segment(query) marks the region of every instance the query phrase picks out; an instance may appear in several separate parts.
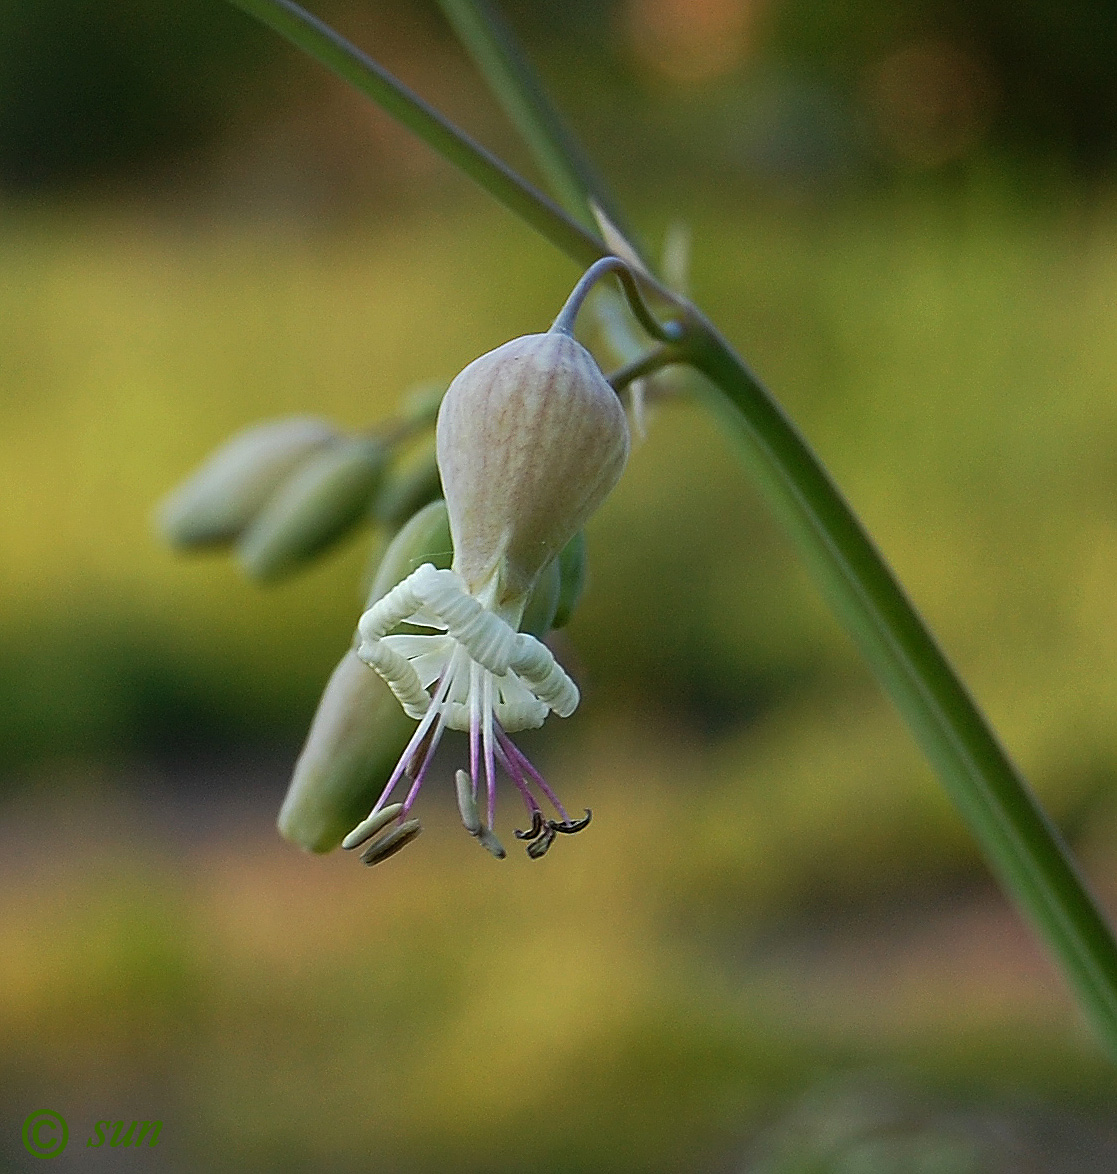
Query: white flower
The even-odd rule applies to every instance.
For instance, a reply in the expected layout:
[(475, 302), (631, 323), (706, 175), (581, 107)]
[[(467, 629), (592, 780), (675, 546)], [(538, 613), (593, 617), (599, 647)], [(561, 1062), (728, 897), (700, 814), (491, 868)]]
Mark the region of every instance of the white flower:
[[(408, 816), (446, 727), (469, 733), (469, 772), (457, 771), (457, 793), (463, 823), (497, 856), (505, 854), (492, 832), (498, 764), (522, 794), (532, 827), (516, 836), (529, 841), (528, 854), (541, 857), (558, 833), (580, 830), (590, 819), (572, 820), (549, 786), (507, 735), (542, 725), (550, 711), (568, 717), (579, 704), (577, 687), (538, 638), (518, 630), (529, 595), (541, 575), (617, 483), (627, 458), (630, 442), (623, 408), (589, 352), (561, 327), (547, 333), (518, 338), (475, 360), (449, 386), (437, 419), (437, 452), (455, 552), (450, 570), (425, 563), (379, 600), (360, 620), (358, 655), (384, 678), (408, 714), (420, 722), (369, 818), (345, 839), (345, 847), (358, 847), (398, 817), (401, 826), (370, 844), (362, 858), (372, 864), (404, 844), (419, 828)], [(388, 801), (406, 773), (411, 785), (401, 804)], [(477, 796), (484, 779), (487, 820), (481, 820)], [(537, 794), (553, 808), (558, 818), (546, 817)], [(392, 634), (401, 623), (426, 631)]]

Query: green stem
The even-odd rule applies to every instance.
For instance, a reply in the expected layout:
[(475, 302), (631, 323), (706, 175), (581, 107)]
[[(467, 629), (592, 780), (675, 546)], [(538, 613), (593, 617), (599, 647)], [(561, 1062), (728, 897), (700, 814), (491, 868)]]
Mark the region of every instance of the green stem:
[(795, 426), (711, 324), (695, 314), (682, 352), (720, 390), (712, 405), (742, 449), (746, 461), (770, 505), (797, 546), (824, 593), (906, 721), (1001, 882), (1050, 948), (1112, 1057), (1117, 1061), (1117, 948), (1111, 930), (1075, 866), (1067, 848), (848, 504)]
[(439, 5), (504, 111), (521, 136), (560, 200), (587, 225), (595, 224), (589, 201), (591, 197), (628, 240), (632, 239), (612, 194), (564, 123), (504, 19), (488, 0), (438, 0)]
[(675, 346), (668, 345), (658, 345), (637, 358), (612, 372), (606, 380), (618, 393), (637, 380), (652, 374), (666, 366), (683, 362)]
[(581, 226), (518, 175), (330, 27), (291, 0), (230, 0), (234, 5), (263, 22), (377, 103), (563, 252), (584, 267), (610, 252), (598, 237)]

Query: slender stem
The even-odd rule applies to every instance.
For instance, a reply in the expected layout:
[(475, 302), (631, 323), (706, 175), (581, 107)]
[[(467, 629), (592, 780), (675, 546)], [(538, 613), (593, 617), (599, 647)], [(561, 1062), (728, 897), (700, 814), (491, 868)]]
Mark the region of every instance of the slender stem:
[(635, 381), (652, 374), (666, 366), (683, 361), (677, 349), (669, 345), (661, 345), (651, 349), (639, 357), (619, 368), (607, 377), (607, 381), (614, 390), (619, 392)]
[(588, 201), (591, 196), (628, 240), (632, 238), (611, 192), (559, 115), (507, 22), (488, 0), (438, 0), (439, 5), (504, 111), (519, 132), (554, 191), (566, 207), (588, 225), (595, 223)]
[(709, 323), (695, 315), (683, 353), (722, 393), (711, 397), (715, 410), (738, 442), (751, 472), (834, 608), (905, 719), (1000, 880), (1055, 955), (1113, 1059), (1117, 1059), (1117, 945), (1102, 913), (1077, 871), (1068, 850), (850, 507), (798, 431), (765, 389)]
[(572, 335), (577, 315), (591, 290), (607, 274), (614, 273), (619, 279), (632, 313), (648, 335), (660, 342), (673, 343), (680, 338), (683, 327), (679, 321), (659, 322), (649, 308), (643, 298), (629, 264), (617, 256), (606, 256), (594, 262), (581, 277), (551, 326), (551, 330)]
[(500, 161), (338, 33), (291, 0), (230, 0), (237, 7), (257, 18), (376, 102), (563, 252), (584, 267), (610, 252), (596, 235), (585, 229)]

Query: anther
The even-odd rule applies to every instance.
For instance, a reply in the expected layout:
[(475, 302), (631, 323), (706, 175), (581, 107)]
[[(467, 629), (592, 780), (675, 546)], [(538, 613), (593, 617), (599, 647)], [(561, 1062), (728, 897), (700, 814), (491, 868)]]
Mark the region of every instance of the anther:
[(469, 775), (463, 770), (458, 769), (455, 774), (455, 781), (458, 805), (462, 820), (464, 825), (471, 835), (478, 836), (482, 830), (482, 824), (476, 800), (472, 792), (472, 783)]
[(421, 823), (416, 819), (409, 819), (381, 838), (372, 842), (366, 849), (361, 857), (362, 862), (370, 866), (385, 860), (399, 851), (421, 831)]
[(477, 836), (480, 843), (484, 847), (497, 859), (503, 859), (507, 856), (505, 850), (491, 829), (482, 826)]
[(556, 828), (552, 821), (547, 821), (545, 828), (540, 837), (529, 844), (526, 849), (528, 856), (533, 859), (540, 859), (548, 850), (554, 841)]
[(360, 846), (370, 839), (395, 819), (403, 810), (403, 803), (392, 803), (368, 817), (348, 834), (342, 842), (342, 847), (347, 850), (352, 850)]
[(592, 819), (592, 811), (589, 809), (585, 809), (585, 815), (582, 819), (567, 821), (548, 821), (548, 826), (556, 832), (564, 834), (573, 834), (579, 832), (589, 825)]
[(423, 763), (429, 752), (434, 735), (434, 726), (432, 725), (419, 743), (409, 760), (405, 770), (409, 778), (414, 779), (422, 767)]
[(537, 809), (532, 812), (532, 821), (530, 829), (526, 830), (515, 829), (514, 834), (516, 838), (522, 841), (528, 841), (537, 839), (542, 833), (544, 826), (544, 819), (541, 812)]

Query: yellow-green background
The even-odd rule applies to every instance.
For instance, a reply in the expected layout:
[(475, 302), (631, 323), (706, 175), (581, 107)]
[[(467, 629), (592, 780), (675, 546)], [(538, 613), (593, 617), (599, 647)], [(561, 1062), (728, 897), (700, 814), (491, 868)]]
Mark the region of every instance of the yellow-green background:
[[(97, 1118), (162, 1118), (159, 1148), (127, 1160), (165, 1170), (302, 1170), (938, 1172), (1038, 1169), (1109, 1169), (1114, 1080), (1055, 974), (999, 895), (904, 730), (822, 606), (710, 421), (686, 401), (658, 406), (620, 486), (589, 528), (590, 589), (559, 650), (584, 688), (579, 714), (523, 741), (572, 809), (594, 808), (594, 826), (534, 864), (518, 851), (497, 865), (459, 829), (447, 781), (461, 747), (448, 741), (419, 805), (427, 834), (384, 868), (302, 855), (276, 837), (271, 821), (320, 687), (352, 634), (369, 535), (294, 582), (261, 591), (224, 558), (176, 559), (153, 536), (153, 503), (230, 432), (263, 418), (312, 411), (357, 428), (391, 413), (404, 389), (549, 322), (577, 274), (528, 231), (417, 153), (406, 183), (341, 215), (252, 209), (240, 189), (215, 183), (150, 200), (114, 191), (0, 204), (0, 818), (0, 1160), (30, 1169), (17, 1135), (27, 1112), (52, 1107), (70, 1120), (72, 1169)], [(635, 190), (635, 218), (652, 239), (680, 214), (694, 230), (693, 292), (778, 394), (843, 486), (1051, 811), (1063, 821), (1104, 900), (1117, 902), (1117, 591), (1117, 204), (1105, 180), (1032, 173), (982, 155), (943, 180), (891, 174), (828, 193), (761, 191), (731, 176), (689, 192), (678, 173)], [(825, 1114), (919, 1137), (922, 1157), (775, 1159), (778, 1138), (807, 1138)], [(497, 821), (508, 840), (517, 801), (503, 795)], [(385, 150), (386, 167), (411, 159), (405, 141)]]

